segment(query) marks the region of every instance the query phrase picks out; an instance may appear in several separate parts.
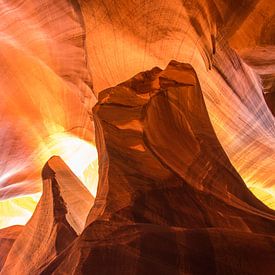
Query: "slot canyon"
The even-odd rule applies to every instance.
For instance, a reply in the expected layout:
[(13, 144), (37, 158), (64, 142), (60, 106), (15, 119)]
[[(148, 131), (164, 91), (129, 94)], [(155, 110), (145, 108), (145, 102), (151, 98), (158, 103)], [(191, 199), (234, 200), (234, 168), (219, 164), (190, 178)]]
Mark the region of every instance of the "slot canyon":
[(1, 0), (0, 5), (0, 72), (0, 145), (0, 275), (48, 275), (52, 274), (97, 275), (204, 275), (208, 274), (249, 275), (275, 275), (275, 36), (275, 6), (272, 0), (26, 0)]

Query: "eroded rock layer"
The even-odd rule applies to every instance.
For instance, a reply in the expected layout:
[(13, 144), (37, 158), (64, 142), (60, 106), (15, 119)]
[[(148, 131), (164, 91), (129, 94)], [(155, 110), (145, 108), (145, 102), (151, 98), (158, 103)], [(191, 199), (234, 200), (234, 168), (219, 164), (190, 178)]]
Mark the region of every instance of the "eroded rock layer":
[(32, 217), (14, 243), (9, 253), (1, 274), (5, 275), (12, 274), (40, 274), (42, 269), (57, 255), (62, 251), (81, 233), (84, 228), (88, 213), (93, 203), (93, 198), (90, 193), (59, 157), (52, 157), (45, 165), (42, 172), (43, 184), (43, 194), (38, 204)]
[(4, 264), (8, 254), (14, 242), (23, 229), (23, 226), (12, 226), (0, 230), (0, 272)]
[[(214, 128), (220, 142), (232, 163), (247, 185), (271, 208), (275, 208), (275, 189), (274, 185), (275, 177), (275, 121), (265, 102), (262, 89), (265, 85), (260, 77), (264, 78), (275, 73), (274, 28), (275, 6), (271, 0), (246, 0), (234, 1), (212, 0), (177, 0), (161, 1), (157, 0), (145, 1), (121, 0), (115, 4), (112, 0), (79, 0), (86, 28), (86, 43), (88, 63), (93, 79), (93, 86), (96, 94), (104, 89), (117, 85), (138, 73), (156, 67), (165, 68), (171, 59), (186, 63), (190, 63), (195, 69), (199, 79), (209, 115)], [(273, 103), (268, 98), (269, 106)]]
[(139, 74), (122, 84), (99, 93), (99, 102), (94, 109), (94, 119), (96, 127), (96, 137), (99, 154), (99, 187), (95, 203), (88, 217), (86, 228), (80, 236), (74, 240), (73, 244), (51, 262), (42, 274), (217, 274), (270, 274), (275, 267), (273, 255), (275, 251), (275, 218), (274, 211), (268, 208), (250, 192), (232, 165), (217, 139), (209, 118), (198, 79), (194, 69), (189, 65), (172, 61), (164, 71), (157, 68)]
[[(61, 155), (64, 160), (91, 191), (95, 194), (96, 184), (91, 181), (92, 170), (97, 170), (93, 145), (88, 151), (94, 134), (93, 123), (89, 118), (87, 111), (97, 100), (93, 93), (98, 94), (101, 90), (118, 84), (139, 72), (158, 66), (164, 69), (171, 59), (191, 64), (195, 69), (201, 85), (209, 115), (219, 140), (230, 160), (250, 189), (269, 207), (275, 208), (274, 166), (275, 160), (275, 121), (264, 100), (263, 91), (270, 110), (274, 112), (274, 95), (273, 91), (275, 67), (274, 34), (275, 5), (269, 0), (244, 0), (234, 1), (212, 0), (177, 0), (161, 1), (157, 0), (145, 1), (122, 0), (115, 2), (111, 0), (59, 0), (57, 5), (55, 0), (27, 1), (17, 0), (13, 1), (2, 1), (0, 5), (1, 55), (2, 72), (0, 82), (2, 100), (0, 105), (1, 117), (0, 143), (2, 147), (0, 158), (0, 201), (40, 192), (41, 186), (39, 178), (40, 170), (51, 155)], [(3, 219), (1, 227), (27, 222), (31, 212), (15, 220), (8, 217)], [(11, 204), (2, 202), (0, 208), (2, 212)], [(17, 213), (25, 212), (23, 208)], [(33, 202), (34, 196), (28, 202)]]

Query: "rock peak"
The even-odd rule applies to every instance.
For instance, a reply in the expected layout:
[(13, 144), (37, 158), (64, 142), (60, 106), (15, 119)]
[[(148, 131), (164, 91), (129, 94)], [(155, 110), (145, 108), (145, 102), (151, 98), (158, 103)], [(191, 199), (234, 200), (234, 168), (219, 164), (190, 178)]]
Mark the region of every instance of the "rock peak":
[[(43, 168), (42, 172), (43, 186), (43, 193), (33, 215), (22, 231), (20, 235), (14, 243), (5, 262), (2, 273), (6, 275), (19, 273), (22, 274), (40, 274), (41, 268), (46, 265), (69, 245), (82, 231), (85, 225), (87, 215), (93, 204), (94, 199), (88, 190), (72, 172), (62, 159), (57, 156), (53, 156), (47, 162)], [(16, 264), (13, 260), (16, 259)]]

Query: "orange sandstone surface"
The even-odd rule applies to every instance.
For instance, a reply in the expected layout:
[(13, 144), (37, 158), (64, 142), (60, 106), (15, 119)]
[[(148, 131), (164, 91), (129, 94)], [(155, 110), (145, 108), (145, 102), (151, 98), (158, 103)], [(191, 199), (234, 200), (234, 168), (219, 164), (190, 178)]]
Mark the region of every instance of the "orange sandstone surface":
[(192, 66), (172, 61), (164, 71), (157, 68), (139, 74), (128, 81), (99, 93), (99, 101), (93, 110), (96, 129), (96, 140), (99, 153), (99, 184), (94, 206), (89, 213), (85, 229), (79, 237), (49, 264), (42, 274), (122, 274), (271, 274), (275, 267), (274, 256), (275, 213), (255, 197), (248, 189), (223, 150), (216, 136), (208, 115), (197, 76)]
[(271, 0), (171, 0), (167, 1), (101, 0), (74, 0), (8, 1), (0, 2), (0, 61), (0, 100), (0, 275), (95, 274), (274, 274), (275, 266), (275, 169), (275, 6)]

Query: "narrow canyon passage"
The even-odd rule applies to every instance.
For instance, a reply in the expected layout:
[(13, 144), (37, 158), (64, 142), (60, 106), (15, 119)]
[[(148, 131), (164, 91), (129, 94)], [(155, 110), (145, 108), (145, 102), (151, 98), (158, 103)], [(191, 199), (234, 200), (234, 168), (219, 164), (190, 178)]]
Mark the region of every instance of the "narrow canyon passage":
[(275, 34), (275, 7), (271, 0), (236, 1), (214, 0), (171, 0), (167, 1), (103, 0), (43, 0), (39, 1), (3, 0), (0, 4), (0, 71), (0, 145), (0, 274), (40, 274), (241, 274), (272, 274), (275, 269), (275, 172), (275, 120), (274, 116)]

